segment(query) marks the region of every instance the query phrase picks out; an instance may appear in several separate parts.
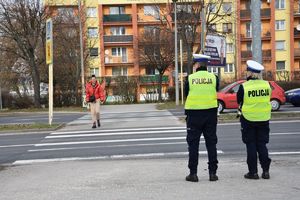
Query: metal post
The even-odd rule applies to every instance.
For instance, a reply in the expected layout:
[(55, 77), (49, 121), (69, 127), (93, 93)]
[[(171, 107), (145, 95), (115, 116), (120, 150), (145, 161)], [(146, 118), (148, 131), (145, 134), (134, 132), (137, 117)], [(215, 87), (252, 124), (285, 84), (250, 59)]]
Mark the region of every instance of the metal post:
[(49, 64), (49, 83), (48, 87), (49, 97), (49, 123), (50, 127), (52, 125), (53, 117), (53, 64), (51, 64), (53, 63)]
[(204, 5), (203, 3), (203, 7), (201, 13), (201, 50), (204, 55), (205, 45), (206, 29), (206, 15)]
[(180, 39), (180, 61), (181, 65), (180, 63), (181, 73), (180, 79), (181, 81), (181, 99), (182, 105), (184, 104), (184, 100), (183, 89), (183, 52), (182, 43), (182, 39)]
[(179, 85), (178, 81), (179, 83), (178, 76), (178, 49), (177, 45), (178, 47), (177, 40), (177, 9), (176, 4), (177, 0), (173, 0), (174, 4), (175, 18), (175, 92), (176, 102), (176, 106), (180, 105), (179, 104)]
[(82, 92), (82, 107), (84, 107), (85, 91), (84, 73), (84, 63), (83, 46), (83, 36), (82, 29), (81, 12), (81, 0), (78, 0), (78, 13), (79, 21), (80, 37), (80, 53), (81, 69), (81, 76)]
[(0, 88), (0, 110), (4, 109), (3, 108), (2, 101), (2, 96), (1, 85)]

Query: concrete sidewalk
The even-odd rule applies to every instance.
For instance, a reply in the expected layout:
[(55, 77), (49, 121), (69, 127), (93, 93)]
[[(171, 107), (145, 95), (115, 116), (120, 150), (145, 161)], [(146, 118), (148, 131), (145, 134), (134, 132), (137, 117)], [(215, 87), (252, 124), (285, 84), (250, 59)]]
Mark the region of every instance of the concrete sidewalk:
[(82, 161), (59, 162), (19, 166), (8, 168), (0, 172), (0, 200), (14, 200), (18, 199), (27, 200), (58, 200), (62, 199), (67, 200), (81, 200), (85, 199), (94, 200), (121, 200), (176, 199), (181, 200), (185, 199), (228, 200), (264, 200), (268, 199), (277, 200), (289, 199), (290, 200), (298, 200), (300, 193), (300, 156), (273, 157), (271, 169), (271, 180), (247, 180), (242, 177), (247, 170), (245, 158), (240, 158), (234, 159), (223, 157), (219, 157), (220, 162), (218, 173), (220, 181), (214, 182), (209, 182), (206, 167), (206, 157), (201, 157), (198, 175), (200, 179), (198, 183), (191, 183), (184, 180), (187, 173), (187, 169), (186, 165), (187, 159), (180, 158), (160, 159), (114, 160)]

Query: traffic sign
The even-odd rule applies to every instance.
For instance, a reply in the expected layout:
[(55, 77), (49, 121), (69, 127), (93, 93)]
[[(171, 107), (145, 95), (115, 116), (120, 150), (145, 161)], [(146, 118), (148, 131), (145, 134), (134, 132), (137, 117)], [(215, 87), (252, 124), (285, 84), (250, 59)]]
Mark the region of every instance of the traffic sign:
[(52, 19), (48, 19), (46, 22), (46, 64), (52, 64), (53, 62), (53, 26)]

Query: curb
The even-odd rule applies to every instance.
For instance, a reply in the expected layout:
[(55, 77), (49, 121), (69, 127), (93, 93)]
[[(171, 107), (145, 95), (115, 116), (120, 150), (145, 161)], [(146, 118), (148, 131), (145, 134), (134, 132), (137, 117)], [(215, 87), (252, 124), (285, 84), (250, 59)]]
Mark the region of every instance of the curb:
[(49, 132), (58, 130), (65, 127), (66, 125), (67, 124), (64, 123), (60, 124), (56, 127), (52, 128), (48, 128), (34, 129), (22, 129), (14, 130), (0, 131), (0, 137), (1, 135), (10, 134), (20, 134), (25, 133), (23, 134), (32, 133), (47, 133)]

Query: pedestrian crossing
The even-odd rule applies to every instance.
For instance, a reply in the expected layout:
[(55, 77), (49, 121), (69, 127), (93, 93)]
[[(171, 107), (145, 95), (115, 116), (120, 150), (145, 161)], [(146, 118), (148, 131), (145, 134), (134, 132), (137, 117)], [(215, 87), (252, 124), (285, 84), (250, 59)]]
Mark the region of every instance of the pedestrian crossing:
[[(186, 127), (178, 126), (168, 127), (155, 127), (133, 128), (109, 129), (84, 130), (70, 131), (61, 131), (53, 132), (44, 138), (41, 142), (36, 144), (25, 153), (22, 159), (15, 162), (14, 164), (26, 164), (40, 162), (63, 161), (67, 160), (106, 159), (118, 159), (139, 158), (162, 157), (185, 157), (188, 155), (186, 139)], [(205, 147), (205, 145), (200, 145), (199, 153), (200, 155), (207, 154)], [(221, 154), (224, 152), (220, 149), (217, 153)], [(203, 137), (200, 143), (201, 144), (205, 143)]]

